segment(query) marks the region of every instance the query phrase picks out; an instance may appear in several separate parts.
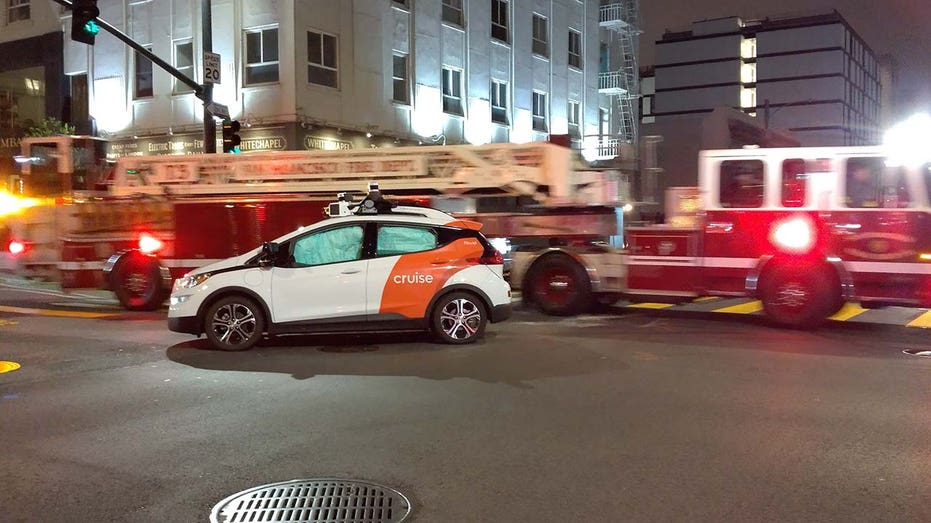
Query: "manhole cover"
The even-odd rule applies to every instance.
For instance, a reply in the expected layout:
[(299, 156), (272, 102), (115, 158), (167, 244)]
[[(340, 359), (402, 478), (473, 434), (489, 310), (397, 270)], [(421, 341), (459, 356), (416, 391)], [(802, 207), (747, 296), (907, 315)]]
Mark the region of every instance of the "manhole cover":
[(410, 502), (404, 495), (393, 489), (364, 481), (333, 479), (300, 479), (254, 487), (228, 497), (216, 505), (211, 512), (209, 520), (213, 523), (263, 522), (286, 523), (395, 523), (405, 521), (411, 510)]
[(20, 364), (16, 362), (8, 361), (0, 361), (0, 373), (4, 373), (14, 371), (20, 368)]
[(931, 349), (907, 349), (902, 351), (903, 353), (911, 355), (931, 357)]

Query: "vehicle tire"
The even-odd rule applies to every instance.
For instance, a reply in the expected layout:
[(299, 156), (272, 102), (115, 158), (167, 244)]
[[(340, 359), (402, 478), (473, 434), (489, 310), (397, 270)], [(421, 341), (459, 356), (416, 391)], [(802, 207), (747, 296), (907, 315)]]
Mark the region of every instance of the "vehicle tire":
[(473, 294), (465, 292), (452, 292), (441, 297), (434, 306), (431, 316), (431, 328), (434, 334), (443, 342), (449, 344), (468, 344), (474, 342), (483, 335), (488, 319), (486, 308), (480, 299)]
[(204, 318), (204, 331), (208, 340), (217, 349), (228, 351), (243, 351), (251, 348), (261, 339), (265, 326), (264, 316), (258, 305), (252, 300), (246, 297), (237, 295), (232, 295), (220, 299), (207, 308)]
[(778, 325), (794, 328), (807, 328), (814, 327), (824, 322), (834, 309), (839, 301), (840, 290), (827, 270), (818, 266), (807, 265), (791, 266), (787, 264), (780, 264), (764, 273), (761, 283), (761, 300), (767, 317)]
[(120, 304), (128, 310), (141, 311), (147, 311), (154, 310), (161, 306), (168, 294), (162, 283), (161, 267), (157, 259), (137, 252), (131, 252), (123, 256), (117, 263), (113, 270), (111, 277), (111, 284), (114, 292)]
[(531, 298), (543, 312), (550, 315), (565, 316), (577, 315), (588, 310), (592, 307), (592, 294), (591, 283), (584, 267), (574, 260), (566, 256), (560, 255), (556, 256), (550, 255), (535, 263), (532, 267), (528, 276), (526, 287), (530, 290)]

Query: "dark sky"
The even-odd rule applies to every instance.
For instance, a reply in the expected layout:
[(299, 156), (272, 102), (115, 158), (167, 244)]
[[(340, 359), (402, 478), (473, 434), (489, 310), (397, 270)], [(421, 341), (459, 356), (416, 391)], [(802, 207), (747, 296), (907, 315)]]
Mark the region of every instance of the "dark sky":
[(641, 65), (654, 65), (654, 42), (660, 39), (665, 29), (686, 28), (693, 21), (730, 16), (738, 16), (749, 19), (798, 13), (803, 14), (836, 9), (873, 50), (878, 55), (889, 53), (898, 61), (898, 85), (894, 92), (897, 99), (897, 113), (904, 115), (919, 111), (931, 112), (931, 0), (783, 0), (777, 3), (748, 0), (640, 0), (643, 31), (641, 38)]

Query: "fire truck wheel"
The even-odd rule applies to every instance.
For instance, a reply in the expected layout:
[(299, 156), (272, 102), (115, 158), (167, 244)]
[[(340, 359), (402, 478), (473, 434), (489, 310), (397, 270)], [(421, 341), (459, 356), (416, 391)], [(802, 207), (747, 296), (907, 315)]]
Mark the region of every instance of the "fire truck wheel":
[(589, 309), (592, 305), (592, 293), (590, 280), (584, 267), (574, 260), (564, 255), (550, 255), (535, 263), (527, 279), (527, 286), (531, 292), (531, 298), (543, 312), (550, 315), (565, 316), (577, 315)]
[(123, 307), (129, 310), (144, 311), (155, 310), (163, 303), (167, 296), (167, 290), (162, 286), (161, 270), (157, 259), (137, 253), (124, 256), (117, 264), (112, 273), (114, 293)]
[(215, 348), (227, 351), (243, 351), (252, 347), (261, 339), (264, 328), (264, 317), (260, 308), (250, 299), (242, 296), (234, 295), (222, 298), (208, 307), (204, 316), (204, 330), (207, 338)]
[(799, 266), (779, 265), (764, 274), (761, 284), (761, 300), (766, 314), (771, 320), (780, 325), (795, 328), (803, 328), (814, 327), (825, 321), (837, 301), (836, 296), (840, 291), (832, 288), (832, 280), (825, 270), (810, 266)]
[(483, 335), (487, 320), (486, 308), (480, 299), (471, 293), (463, 292), (451, 292), (438, 300), (433, 310), (431, 320), (432, 332), (443, 342), (449, 344), (468, 344), (474, 342)]

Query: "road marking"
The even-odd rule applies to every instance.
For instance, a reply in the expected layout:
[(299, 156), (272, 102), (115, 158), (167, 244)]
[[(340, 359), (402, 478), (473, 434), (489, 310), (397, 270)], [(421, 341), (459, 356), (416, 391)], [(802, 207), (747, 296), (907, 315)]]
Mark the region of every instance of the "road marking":
[(846, 321), (867, 311), (868, 309), (863, 308), (856, 304), (847, 302), (840, 310), (829, 318), (830, 320), (841, 321)]
[(14, 307), (8, 306), (0, 306), (0, 312), (5, 312), (19, 314), (58, 317), (66, 317), (90, 319), (109, 317), (115, 316), (117, 314), (109, 313), (97, 313), (77, 311), (69, 311), (42, 309)]
[(663, 309), (671, 307), (676, 304), (653, 303), (647, 302), (641, 303), (635, 303), (626, 305), (626, 307), (631, 308), (657, 309)]
[(931, 311), (926, 311), (918, 317), (913, 320), (906, 325), (910, 327), (931, 328)]
[(754, 300), (749, 302), (722, 308), (716, 309), (712, 312), (724, 313), (743, 314), (752, 314), (763, 310), (762, 302), (758, 300)]
[(14, 371), (20, 368), (20, 364), (15, 362), (9, 361), (0, 361), (0, 373), (5, 373), (9, 372)]
[(7, 320), (0, 319), (0, 326), (4, 326), (17, 325), (18, 323), (17, 321)]
[(712, 301), (721, 299), (720, 297), (714, 296), (705, 296), (703, 297), (695, 298), (695, 299), (691, 301), (695, 302), (699, 302)]

